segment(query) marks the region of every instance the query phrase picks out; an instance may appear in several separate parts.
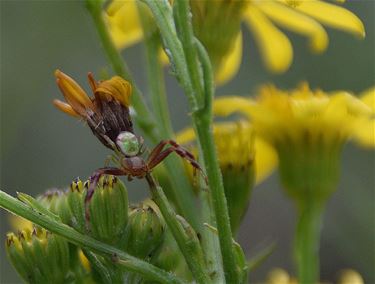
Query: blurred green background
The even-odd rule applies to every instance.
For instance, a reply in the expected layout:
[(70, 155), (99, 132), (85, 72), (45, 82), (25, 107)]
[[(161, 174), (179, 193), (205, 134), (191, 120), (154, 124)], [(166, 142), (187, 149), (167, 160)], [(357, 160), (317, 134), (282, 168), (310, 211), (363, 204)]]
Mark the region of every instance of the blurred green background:
[[(85, 10), (83, 2), (75, 1), (2, 1), (1, 9), (1, 189), (13, 194), (20, 191), (35, 195), (53, 187), (66, 187), (77, 175), (84, 179), (101, 166), (108, 152), (92, 135), (89, 129), (79, 122), (57, 111), (51, 104), (52, 98), (61, 98), (53, 76), (54, 69), (58, 68), (74, 77), (87, 88), (86, 75), (89, 70), (98, 74), (107, 64), (91, 21)], [(273, 82), (279, 87), (290, 88), (305, 80), (309, 81), (312, 87), (319, 87), (325, 90), (344, 89), (359, 93), (375, 84), (374, 27), (375, 1), (354, 1), (343, 4), (359, 16), (365, 24), (367, 36), (365, 40), (358, 40), (345, 33), (329, 29), (330, 43), (328, 50), (321, 56), (310, 54), (305, 38), (286, 32), (291, 37), (295, 53), (294, 62), (289, 71), (282, 75), (271, 75), (264, 69), (252, 36), (245, 32), (243, 62), (237, 78), (218, 90), (218, 94), (250, 94), (262, 83)], [(321, 274), (323, 280), (334, 281), (342, 268), (354, 268), (363, 275), (367, 283), (375, 283), (374, 272), (374, 212), (374, 172), (375, 166), (374, 153), (348, 145), (344, 150), (342, 161), (342, 174), (339, 189), (330, 200), (324, 220), (321, 250)], [(250, 278), (254, 282), (264, 279), (267, 272), (274, 267), (281, 267), (293, 272), (290, 250), (295, 219), (293, 206), (283, 195), (276, 173), (255, 189), (252, 201), (238, 238), (248, 256), (252, 256), (271, 240), (279, 242), (276, 251)], [(188, 125), (189, 117), (185, 98), (174, 78), (167, 76), (167, 87), (171, 114), (176, 131)], [(125, 50), (124, 55), (141, 89), (147, 94), (148, 89), (146, 84), (142, 44)], [(21, 283), (19, 279), (7, 260), (3, 249), (1, 249), (1, 262), (0, 283)], [(145, 183), (141, 181), (128, 184), (131, 200), (136, 201), (146, 196)], [(1, 241), (5, 241), (5, 233), (10, 229), (7, 220), (7, 215), (1, 210)]]

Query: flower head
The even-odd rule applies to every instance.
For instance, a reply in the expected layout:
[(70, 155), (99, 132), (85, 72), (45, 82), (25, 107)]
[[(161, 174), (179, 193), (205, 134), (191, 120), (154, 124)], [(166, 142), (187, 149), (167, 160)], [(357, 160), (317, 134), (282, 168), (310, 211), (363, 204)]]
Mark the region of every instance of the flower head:
[[(276, 26), (278, 26), (307, 37), (309, 45), (313, 52), (319, 53), (324, 51), (328, 45), (328, 36), (322, 24), (354, 34), (361, 38), (365, 36), (364, 26), (359, 18), (348, 10), (335, 4), (313, 0), (281, 0), (259, 1), (254, 0), (246, 1), (231, 1), (227, 0), (207, 1), (190, 1), (192, 14), (192, 21), (195, 34), (204, 45), (208, 52), (214, 67), (216, 82), (221, 83), (226, 82), (236, 74), (240, 66), (242, 54), (242, 41), (241, 22), (244, 22), (254, 36), (266, 67), (272, 72), (281, 73), (288, 69), (293, 59), (293, 51), (291, 43), (287, 36)], [(112, 1), (107, 11), (109, 28), (115, 43), (120, 48), (124, 48), (141, 40), (143, 36), (135, 1)]]
[(341, 149), (344, 143), (350, 139), (357, 141), (361, 145), (375, 147), (375, 125), (374, 120), (375, 108), (374, 104), (375, 90), (370, 90), (360, 99), (344, 91), (338, 91), (328, 94), (320, 90), (311, 91), (306, 83), (294, 90), (288, 91), (281, 91), (272, 86), (266, 86), (261, 89), (258, 98), (254, 101), (248, 99), (236, 97), (223, 98), (216, 100), (214, 108), (217, 115), (228, 115), (236, 111), (246, 114), (252, 121), (256, 133), (275, 148), (279, 157), (281, 178), (292, 195), (307, 196), (307, 192), (295, 189), (303, 188), (307, 190), (313, 189), (316, 194), (323, 199), (336, 187)]
[(116, 139), (119, 134), (124, 131), (133, 132), (133, 126), (129, 112), (131, 89), (131, 85), (119, 76), (115, 76), (108, 80), (96, 82), (90, 72), (88, 78), (91, 89), (94, 95), (93, 97), (89, 97), (85, 91), (70, 77), (57, 69), (55, 73), (57, 84), (61, 91), (67, 103), (55, 99), (53, 102), (56, 107), (67, 114), (83, 119), (88, 124), (92, 131), (104, 145), (111, 149), (117, 148), (116, 143)]
[[(232, 229), (235, 232), (239, 227), (241, 221), (248, 208), (251, 192), (255, 182), (259, 182), (270, 174), (276, 163), (276, 156), (273, 149), (259, 139), (255, 137), (253, 129), (249, 122), (244, 121), (215, 123), (213, 129), (215, 144), (218, 154), (219, 163), (223, 177), (224, 188), (227, 201)], [(195, 141), (195, 134), (192, 127), (181, 132), (177, 136), (177, 141), (183, 144), (187, 144)]]

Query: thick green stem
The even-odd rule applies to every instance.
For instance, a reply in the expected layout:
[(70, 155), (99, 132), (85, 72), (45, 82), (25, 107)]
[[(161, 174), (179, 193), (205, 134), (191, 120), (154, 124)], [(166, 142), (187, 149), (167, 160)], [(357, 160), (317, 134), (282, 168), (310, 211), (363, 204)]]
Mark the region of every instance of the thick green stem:
[(199, 109), (199, 106), (197, 100), (199, 90), (195, 90), (192, 84), (187, 63), (185, 57), (183, 46), (179, 40), (174, 22), (172, 10), (168, 2), (164, 0), (160, 1), (148, 0), (143, 0), (153, 13), (156, 23), (159, 28), (166, 49), (165, 50), (170, 60), (172, 70), (185, 91), (191, 110), (195, 111)]
[(299, 283), (310, 284), (318, 283), (319, 277), (319, 244), (322, 213), (322, 206), (318, 205), (313, 202), (305, 202), (299, 206), (298, 224), (297, 224), (294, 247), (295, 258), (297, 266), (298, 276)]
[[(174, 25), (172, 12), (169, 3), (165, 1), (143, 0), (151, 10), (162, 35), (169, 56), (171, 60), (172, 68), (176, 73), (177, 78), (184, 89), (185, 93), (189, 100), (190, 107), (192, 114), (194, 127), (197, 133), (198, 141), (201, 151), (206, 169), (210, 187), (210, 192), (216, 219), (224, 268), (225, 276), (227, 283), (239, 283), (239, 278), (232, 246), (232, 235), (223, 184), (220, 170), (216, 154), (212, 130), (212, 99), (214, 91), (212, 69), (207, 53), (202, 46), (198, 44), (198, 52), (202, 66), (204, 87), (203, 90), (204, 94), (198, 94), (192, 83), (192, 77), (187, 66), (185, 52), (189, 52), (189, 50), (184, 50), (179, 39)], [(197, 104), (201, 96), (204, 97), (204, 106), (202, 107)], [(192, 36), (192, 33), (188, 31), (181, 32), (186, 36)], [(188, 9), (179, 9), (179, 12), (189, 13)], [(181, 19), (189, 19), (188, 15), (179, 17)], [(189, 24), (184, 27), (189, 29)], [(189, 41), (195, 40), (190, 38)]]
[(210, 187), (210, 193), (217, 226), (225, 276), (227, 283), (239, 283), (239, 276), (235, 260), (232, 243), (232, 235), (228, 210), (221, 173), (219, 166), (213, 134), (212, 125), (213, 118), (212, 113), (212, 103), (214, 92), (214, 88), (213, 75), (209, 58), (204, 48), (197, 40), (196, 45), (200, 61), (202, 65), (203, 76), (205, 84), (204, 86), (205, 100), (204, 108), (198, 111), (193, 114), (193, 119), (202, 153), (204, 162), (206, 169)]
[[(206, 226), (202, 230), (202, 246), (207, 264), (207, 268), (211, 276), (213, 283), (225, 283), (223, 267), (218, 234), (213, 232), (211, 229)], [(215, 217), (213, 210), (211, 210), (212, 206), (212, 202), (210, 200), (210, 194), (205, 190), (201, 190), (199, 194), (202, 205), (202, 216), (203, 222), (211, 225), (212, 226), (217, 227)]]
[[(163, 68), (159, 58), (159, 53), (161, 46), (161, 41), (159, 32), (154, 26), (154, 19), (145, 11), (143, 6), (138, 6), (138, 10), (141, 16), (141, 21), (144, 33), (144, 40), (146, 51), (146, 61), (148, 80), (151, 96), (151, 103), (156, 115), (157, 120), (161, 135), (163, 139), (170, 139), (174, 136), (168, 108), (167, 98), (165, 90)], [(182, 162), (179, 157), (171, 156), (163, 162), (168, 171), (174, 175), (169, 175), (169, 179), (173, 188), (172, 197), (178, 210), (189, 222), (196, 230), (199, 227), (198, 216), (195, 206), (195, 200), (193, 190), (186, 174), (184, 170)]]
[(155, 180), (150, 173), (145, 177), (149, 185), (151, 194), (154, 201), (158, 206), (168, 226), (171, 231), (173, 236), (177, 243), (194, 278), (198, 283), (206, 284), (211, 283), (211, 281), (208, 275), (202, 252), (199, 243), (195, 242), (193, 238), (189, 237), (189, 234), (186, 230), (183, 225), (178, 219), (176, 214), (171, 206), (168, 201), (161, 187), (157, 185)]
[(98, 254), (112, 258), (116, 264), (116, 259), (122, 260), (121, 264), (126, 270), (140, 274), (145, 278), (163, 283), (184, 283), (184, 281), (179, 279), (175, 276), (148, 263), (132, 256), (120, 250), (110, 246), (78, 232), (72, 228), (41, 213), (2, 191), (0, 191), (0, 207), (8, 211), (24, 218), (46, 229), (51, 232), (63, 237), (68, 241), (80, 247), (88, 249)]
[(203, 102), (204, 96), (203, 87), (201, 66), (200, 66), (196, 49), (195, 41), (192, 24), (190, 19), (192, 15), (189, 15), (189, 1), (176, 1), (174, 5), (174, 13), (177, 31), (180, 40), (185, 54), (187, 67), (191, 78), (191, 82), (192, 86), (196, 93), (199, 107), (203, 107)]
[(104, 50), (115, 73), (129, 81), (133, 85), (132, 104), (136, 112), (135, 120), (147, 136), (148, 135), (154, 142), (160, 141), (160, 135), (157, 131), (158, 129), (153, 118), (142, 97), (141, 92), (136, 85), (134, 80), (127, 66), (113, 42), (108, 30), (104, 19), (101, 5), (101, 1), (93, 0), (86, 0), (88, 10), (92, 18), (100, 38)]

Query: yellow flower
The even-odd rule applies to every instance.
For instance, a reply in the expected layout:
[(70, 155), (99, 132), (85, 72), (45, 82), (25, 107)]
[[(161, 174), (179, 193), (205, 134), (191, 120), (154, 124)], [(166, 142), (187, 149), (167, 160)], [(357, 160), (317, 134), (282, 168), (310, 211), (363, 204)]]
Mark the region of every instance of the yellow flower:
[[(284, 270), (279, 268), (275, 268), (270, 271), (267, 275), (267, 279), (265, 284), (298, 284), (299, 282), (295, 278), (291, 276)], [(340, 275), (338, 283), (341, 284), (362, 284), (364, 283), (363, 279), (359, 273), (354, 270), (351, 269), (347, 269), (340, 272)], [(318, 282), (321, 283), (327, 283), (325, 282)]]
[[(271, 173), (276, 163), (276, 154), (272, 148), (259, 139), (255, 137), (253, 129), (249, 122), (245, 121), (239, 121), (235, 122), (227, 122), (215, 123), (213, 129), (215, 144), (218, 154), (219, 164), (221, 169), (231, 224), (232, 232), (236, 233), (247, 210), (252, 191), (255, 181), (259, 182)], [(195, 141), (195, 134), (192, 127), (181, 132), (177, 136), (177, 141), (182, 144), (187, 144)], [(198, 152), (194, 149), (193, 152)]]
[[(245, 23), (255, 38), (266, 66), (271, 72), (282, 73), (288, 69), (293, 59), (293, 51), (291, 43), (287, 36), (277, 26), (308, 37), (309, 45), (313, 52), (319, 53), (324, 51), (328, 44), (328, 36), (322, 25), (342, 30), (363, 38), (365, 34), (364, 26), (359, 18), (348, 10), (335, 4), (317, 0), (268, 0), (233, 1), (227, 0), (203, 1), (191, 1), (192, 17), (194, 32), (207, 49), (214, 67), (217, 83), (224, 83), (233, 77), (238, 71), (242, 56), (242, 41), (241, 22)], [(108, 24), (115, 44), (121, 49), (142, 40), (143, 35), (137, 11), (135, 0), (122, 1), (114, 0), (107, 10)]]
[(328, 94), (320, 90), (311, 91), (305, 82), (299, 88), (289, 91), (281, 91), (272, 86), (266, 86), (261, 89), (259, 97), (255, 100), (238, 97), (223, 97), (216, 100), (214, 104), (214, 112), (218, 115), (226, 116), (236, 112), (241, 112), (249, 117), (257, 134), (275, 148), (279, 156), (280, 174), (288, 193), (298, 199), (308, 195), (308, 191), (313, 189), (318, 199), (325, 199), (336, 187), (339, 164), (339, 156), (343, 145), (347, 140), (351, 139), (366, 147), (375, 147), (375, 122), (374, 118), (375, 110), (374, 102), (375, 94), (375, 89), (368, 90), (360, 99), (344, 91), (336, 91)]
[(258, 135), (276, 147), (287, 141), (294, 144), (299, 144), (307, 142), (316, 143), (344, 143), (351, 138), (363, 146), (374, 147), (375, 143), (374, 131), (375, 97), (375, 89), (370, 89), (358, 98), (345, 91), (337, 91), (326, 93), (320, 90), (312, 91), (307, 84), (303, 83), (299, 88), (289, 91), (278, 90), (272, 85), (265, 86), (260, 90), (260, 94), (256, 100), (237, 97), (222, 97), (217, 99), (214, 104), (214, 110), (216, 114), (225, 116), (238, 111), (247, 115), (252, 121)]
[(342, 271), (341, 271), (339, 279), (339, 284), (363, 284), (365, 283), (362, 277), (359, 273), (352, 269), (346, 269)]
[[(262, 182), (265, 178), (269, 176), (277, 163), (277, 157), (275, 152), (271, 146), (263, 140), (253, 134), (253, 130), (250, 124), (244, 121), (238, 122), (229, 122), (215, 123), (213, 128), (216, 147), (217, 147), (219, 162), (222, 167), (229, 166), (239, 167), (246, 164), (250, 161), (254, 160), (256, 183)], [(177, 133), (177, 142), (184, 145), (194, 142), (196, 137), (193, 129), (190, 128)]]

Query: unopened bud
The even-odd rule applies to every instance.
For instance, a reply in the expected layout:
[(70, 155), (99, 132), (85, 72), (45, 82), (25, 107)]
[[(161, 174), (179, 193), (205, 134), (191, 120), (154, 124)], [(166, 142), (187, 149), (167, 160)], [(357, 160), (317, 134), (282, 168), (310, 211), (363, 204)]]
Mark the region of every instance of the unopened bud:
[(214, 129), (214, 136), (217, 149), (220, 166), (222, 172), (225, 194), (227, 201), (232, 231), (236, 232), (247, 210), (252, 190), (255, 180), (255, 166), (254, 159), (255, 155), (254, 144), (254, 135), (253, 130), (248, 122), (241, 121), (236, 123), (227, 123), (217, 124)]
[(124, 185), (117, 177), (111, 176), (103, 176), (99, 181), (89, 205), (90, 216), (89, 221), (90, 232), (94, 238), (98, 239), (106, 243), (114, 245), (117, 244), (124, 234), (128, 220), (128, 198), (127, 191)]
[(128, 224), (124, 241), (125, 251), (132, 255), (142, 259), (152, 256), (162, 243), (164, 239), (165, 224), (159, 212), (150, 205), (142, 204), (131, 212), (130, 211)]
[(78, 231), (82, 233), (86, 233), (86, 227), (85, 212), (84, 199), (85, 193), (88, 188), (88, 180), (84, 183), (78, 178), (70, 184), (70, 188), (67, 193), (67, 203), (71, 212), (72, 216), (69, 225), (76, 229)]
[(69, 225), (72, 217), (72, 215), (68, 205), (67, 198), (67, 192), (56, 189), (51, 189), (49, 190), (48, 190), (43, 194), (38, 197), (37, 196), (37, 201), (44, 207), (56, 215), (60, 217), (62, 222)]

